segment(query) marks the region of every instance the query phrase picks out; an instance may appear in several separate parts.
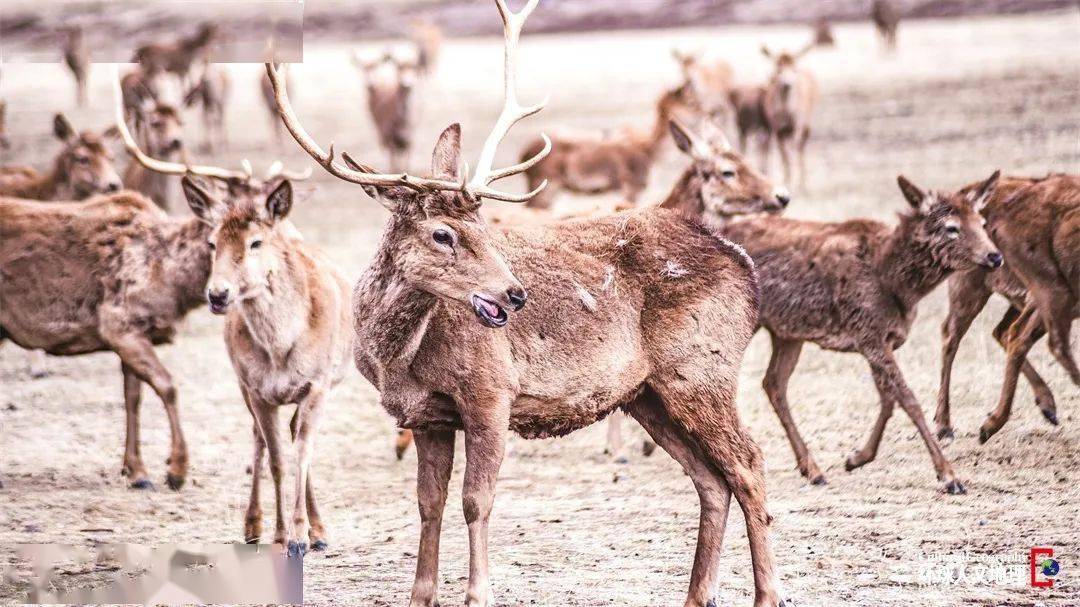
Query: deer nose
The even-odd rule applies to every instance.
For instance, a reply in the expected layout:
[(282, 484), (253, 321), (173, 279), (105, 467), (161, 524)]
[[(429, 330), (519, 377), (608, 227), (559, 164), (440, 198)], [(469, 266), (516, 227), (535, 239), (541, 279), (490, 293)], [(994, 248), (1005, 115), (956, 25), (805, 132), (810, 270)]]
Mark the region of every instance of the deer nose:
[(986, 259), (989, 266), (993, 268), (997, 268), (1001, 266), (1003, 262), (1003, 257), (1001, 253), (995, 251), (987, 254)]
[(791, 198), (789, 191), (785, 188), (777, 188), (774, 192), (774, 196), (777, 201), (782, 207), (786, 208), (790, 202)]
[(105, 185), (105, 192), (109, 193), (113, 193), (118, 191), (122, 188), (122, 184), (117, 181), (111, 181)]
[(506, 291), (507, 298), (515, 311), (521, 310), (524, 306), (528, 297), (527, 293), (522, 287), (512, 287)]
[(212, 313), (219, 314), (224, 313), (225, 309), (228, 306), (230, 293), (228, 288), (215, 290), (213, 289), (207, 289), (207, 299)]

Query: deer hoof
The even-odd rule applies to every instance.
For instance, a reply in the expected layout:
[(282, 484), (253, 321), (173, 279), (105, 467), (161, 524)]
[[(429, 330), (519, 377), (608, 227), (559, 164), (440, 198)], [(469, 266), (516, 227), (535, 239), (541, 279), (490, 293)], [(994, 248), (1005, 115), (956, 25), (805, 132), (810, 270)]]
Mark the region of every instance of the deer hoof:
[(1059, 425), (1059, 421), (1055, 410), (1042, 410), (1043, 415), (1050, 424), (1055, 426)]
[(328, 546), (327, 542), (321, 539), (320, 539), (313, 542), (311, 546), (311, 550), (316, 552), (320, 552), (326, 550)]
[(946, 493), (953, 495), (957, 495), (966, 494), (966, 489), (962, 483), (958, 480), (954, 479), (946, 483), (945, 488)]
[(821, 473), (810, 480), (811, 485), (818, 486), (823, 486), (828, 484), (827, 479)]
[(950, 426), (946, 426), (939, 429), (937, 433), (937, 437), (939, 441), (942, 440), (949, 439), (951, 440), (955, 438), (954, 429)]
[(182, 488), (185, 483), (185, 478), (181, 476), (170, 473), (168, 473), (166, 477), (166, 483), (169, 488), (174, 491), (178, 491)]
[(288, 557), (302, 557), (307, 551), (307, 544), (302, 542), (292, 541), (288, 541), (287, 553)]
[(153, 490), (153, 484), (147, 478), (143, 478), (134, 481), (129, 484), (130, 488), (138, 490)]
[(705, 607), (718, 607), (718, 605), (715, 598), (711, 598), (706, 602)]
[(656, 451), (657, 445), (655, 442), (648, 440), (644, 440), (642, 446), (642, 453), (645, 457), (649, 457)]
[(980, 444), (985, 444), (996, 432), (996, 430), (991, 430), (985, 426), (980, 429), (979, 438)]

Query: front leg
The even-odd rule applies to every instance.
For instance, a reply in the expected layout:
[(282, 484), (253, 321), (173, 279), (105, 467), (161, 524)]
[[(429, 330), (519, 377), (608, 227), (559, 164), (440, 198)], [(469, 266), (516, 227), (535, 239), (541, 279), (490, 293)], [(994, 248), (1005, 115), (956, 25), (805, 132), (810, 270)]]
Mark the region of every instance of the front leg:
[(417, 477), (417, 496), (421, 522), (421, 533), (416, 570), (410, 603), (410, 607), (434, 607), (437, 603), (439, 552), (442, 519), (447, 495), (447, 488), (453, 465), (455, 436), (454, 430), (418, 430), (410, 433), (415, 439), (418, 462)]
[(466, 607), (487, 607), (492, 604), (489, 576), (488, 549), (488, 524), (494, 498), (496, 481), (503, 458), (509, 423), (509, 399), (483, 399), (487, 402), (478, 403), (472, 408), (461, 411), (465, 434), (466, 466), (463, 490), (463, 510), (468, 528), (470, 553), (470, 568)]

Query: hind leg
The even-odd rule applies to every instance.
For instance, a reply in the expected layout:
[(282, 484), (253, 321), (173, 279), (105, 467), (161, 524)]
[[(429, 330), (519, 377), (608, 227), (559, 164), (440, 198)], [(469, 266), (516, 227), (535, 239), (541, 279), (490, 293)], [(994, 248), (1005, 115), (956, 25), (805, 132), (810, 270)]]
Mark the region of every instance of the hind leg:
[[(1047, 420), (1053, 425), (1058, 425), (1055, 399), (1048, 385), (1025, 357), (1021, 367), (1021, 372), (1030, 384), (1035, 396), (1035, 403)], [(1003, 349), (1008, 349), (1004, 338), (1009, 328), (1020, 315), (1020, 309), (1011, 305), (992, 333), (995, 339)], [(1045, 330), (1045, 326), (1041, 325), (1034, 336), (1036, 340), (1040, 338)]]
[(615, 463), (628, 463), (628, 459), (624, 451), (621, 427), (624, 414), (620, 411), (616, 410), (608, 417), (605, 454), (609, 455)]
[(1046, 286), (1033, 284), (1031, 290), (1037, 304), (1047, 332), (1049, 350), (1066, 371), (1074, 384), (1080, 385), (1080, 369), (1071, 351), (1070, 340), (1071, 324), (1078, 305), (1070, 290), (1063, 285)]
[(642, 425), (653, 439), (679, 463), (691, 478), (699, 495), (700, 505), (700, 514), (697, 545), (688, 595), (685, 602), (685, 607), (716, 607), (715, 597), (718, 567), (730, 501), (730, 492), (716, 468), (710, 465), (698, 446), (688, 439), (686, 432), (674, 423), (655, 393), (647, 390), (625, 409)]
[(989, 415), (980, 428), (979, 443), (985, 443), (1003, 426), (1011, 415), (1011, 409), (1015, 394), (1017, 380), (1027, 353), (1041, 335), (1040, 330), (1043, 326), (1042, 320), (1034, 305), (1028, 304), (1019, 317), (1010, 327), (1005, 338), (1007, 355), (1002, 388), (997, 408)]

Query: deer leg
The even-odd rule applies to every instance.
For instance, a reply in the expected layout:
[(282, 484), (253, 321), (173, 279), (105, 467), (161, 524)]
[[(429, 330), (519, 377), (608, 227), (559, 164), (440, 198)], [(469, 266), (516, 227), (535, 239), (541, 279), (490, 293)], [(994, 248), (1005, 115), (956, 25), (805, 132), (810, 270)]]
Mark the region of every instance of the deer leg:
[(791, 165), (791, 149), (790, 151), (791, 138), (777, 135), (777, 146), (781, 160), (784, 177), (784, 185), (789, 187), (792, 182)]
[(799, 168), (800, 181), (799, 183), (800, 191), (805, 194), (807, 191), (807, 177), (805, 155), (805, 150), (810, 134), (810, 130), (809, 126), (804, 126), (800, 133), (797, 149)]
[(126, 425), (125, 450), (122, 468), (122, 474), (129, 478), (129, 487), (137, 489), (148, 489), (152, 487), (151, 483), (141, 457), (140, 442), (140, 420), (141, 382), (132, 369), (123, 363), (121, 365), (124, 383), (124, 394)]
[(123, 364), (127, 366), (139, 380), (149, 384), (162, 401), (169, 421), (171, 436), (171, 444), (166, 482), (171, 489), (178, 490), (182, 487), (186, 479), (188, 463), (188, 452), (180, 424), (177, 403), (177, 394), (170, 375), (157, 357), (149, 340), (138, 334), (128, 334), (120, 336), (106, 336), (106, 340), (118, 354)]
[(1080, 370), (1071, 350), (1070, 343), (1071, 326), (1078, 303), (1069, 290), (1062, 285), (1049, 288), (1032, 285), (1031, 292), (1038, 306), (1039, 314), (1043, 319), (1047, 333), (1049, 350), (1066, 371), (1074, 384), (1080, 385)]
[(266, 446), (256, 422), (253, 418), (253, 456), (251, 469), (252, 481), (248, 507), (245, 514), (244, 539), (246, 544), (258, 544), (261, 538), (263, 513), (260, 501), (260, 493), (262, 472), (266, 458)]
[(605, 453), (611, 457), (615, 463), (625, 464), (629, 461), (624, 451), (621, 427), (623, 419), (623, 413), (617, 410), (612, 412), (608, 418), (607, 427), (607, 442)]
[(961, 340), (988, 300), (992, 291), (986, 287), (983, 272), (973, 271), (955, 274), (949, 281), (949, 304), (948, 315), (942, 325), (942, 362), (937, 407), (935, 415), (936, 432), (938, 439), (951, 438), (955, 435), (950, 418), (951, 371)]
[(886, 385), (877, 385), (880, 399), (880, 410), (867, 442), (862, 449), (856, 450), (849, 454), (845, 461), (845, 470), (849, 472), (873, 461), (876, 457), (884, 429), (893, 412), (894, 404), (889, 398), (890, 391)]
[[(899, 404), (917, 428), (929, 452), (938, 478), (943, 484), (944, 490), (951, 494), (960, 494), (966, 491), (963, 485), (956, 476), (934, 435), (930, 430), (917, 400), (904, 379), (901, 371), (895, 360), (892, 350), (884, 346), (875, 346), (863, 350), (863, 354), (870, 364), (875, 383), (878, 387), (883, 409), (879, 418), (883, 431), (884, 423), (888, 417), (884, 408), (894, 403)], [(876, 453), (876, 444), (873, 449)]]
[(307, 503), (307, 510), (309, 522), (309, 539), (312, 551), (323, 551), (328, 547), (326, 530), (320, 516), (313, 486), (312, 476), (309, 470), (307, 477), (306, 495)]
[(409, 446), (413, 441), (413, 432), (408, 429), (398, 429), (395, 441), (395, 455), (397, 460), (402, 460)]
[(980, 429), (979, 443), (985, 443), (1003, 426), (1010, 416), (1019, 374), (1027, 353), (1041, 335), (1040, 330), (1043, 322), (1034, 305), (1029, 303), (1021, 313), (1020, 317), (1010, 326), (1005, 336), (1006, 350), (1006, 361), (1003, 384), (998, 406), (986, 419)]
[(275, 509), (275, 529), (273, 543), (285, 550), (289, 548), (290, 540), (285, 522), (284, 507), (283, 481), (284, 471), (277, 408), (271, 404), (253, 399), (250, 408), (269, 457), (269, 466), (274, 487)]
[(418, 430), (414, 433), (418, 461), (417, 494), (421, 523), (421, 532), (416, 571), (409, 607), (433, 607), (437, 605), (439, 550), (442, 520), (447, 496), (447, 489), (453, 466), (455, 435), (453, 430)]
[(826, 484), (826, 479), (807, 448), (797, 428), (790, 411), (787, 398), (787, 388), (790, 377), (798, 361), (803, 343), (797, 340), (784, 340), (770, 332), (772, 343), (772, 353), (763, 383), (763, 387), (786, 433), (797, 460), (797, 467), (801, 474), (816, 486)]
[(49, 372), (46, 362), (46, 356), (43, 350), (36, 349), (27, 351), (27, 367), (30, 377), (34, 379), (40, 379), (48, 376)]
[(498, 403), (489, 400), (483, 408), (479, 407), (463, 412), (462, 416), (465, 432), (466, 465), (463, 490), (463, 510), (468, 528), (470, 557), (469, 583), (466, 598), (466, 607), (487, 607), (493, 603), (489, 579), (488, 540), (488, 525), (494, 497), (496, 481), (504, 454), (509, 422), (509, 402)]
[(769, 163), (771, 150), (772, 136), (767, 132), (760, 134), (758, 138), (760, 160), (761, 164), (760, 169), (766, 175), (770, 175), (770, 168)]
[(655, 394), (649, 390), (625, 408), (642, 425), (653, 439), (680, 464), (693, 481), (700, 499), (700, 512), (697, 544), (688, 595), (684, 607), (716, 607), (717, 573), (730, 503), (731, 493), (717, 469), (711, 465), (708, 460), (682, 429), (671, 419)]
[[(1025, 357), (1021, 367), (1021, 371), (1031, 386), (1035, 396), (1035, 403), (1047, 420), (1053, 425), (1057, 425), (1058, 421), (1056, 413), (1056, 402), (1048, 385)], [(1014, 306), (1010, 307), (993, 331), (993, 336), (1002, 347), (1007, 349), (1005, 338), (1008, 329), (1020, 315), (1020, 310)], [(1045, 324), (1041, 324), (1033, 337), (1037, 341), (1045, 331)]]
[(301, 555), (306, 553), (308, 546), (303, 540), (309, 536), (307, 489), (309, 485), (308, 477), (318, 424), (326, 394), (323, 389), (313, 387), (306, 398), (298, 405), (295, 428), (293, 432), (296, 454), (295, 497), (289, 547), (289, 555)]

